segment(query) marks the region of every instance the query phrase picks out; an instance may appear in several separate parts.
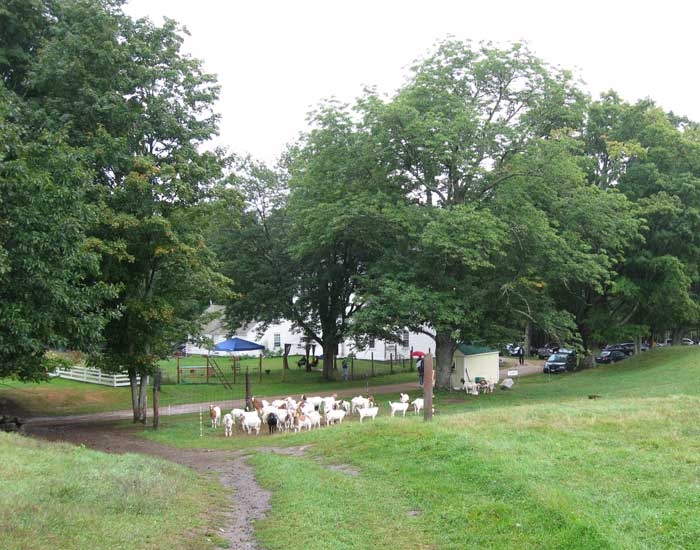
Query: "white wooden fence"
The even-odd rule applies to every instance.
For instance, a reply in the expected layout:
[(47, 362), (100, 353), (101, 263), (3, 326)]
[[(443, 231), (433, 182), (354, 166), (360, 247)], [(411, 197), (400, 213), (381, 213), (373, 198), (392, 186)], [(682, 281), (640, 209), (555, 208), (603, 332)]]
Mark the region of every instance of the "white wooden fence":
[(99, 369), (74, 366), (70, 368), (57, 368), (50, 376), (96, 384), (105, 385), (113, 387), (121, 387), (130, 385), (128, 374), (105, 374)]

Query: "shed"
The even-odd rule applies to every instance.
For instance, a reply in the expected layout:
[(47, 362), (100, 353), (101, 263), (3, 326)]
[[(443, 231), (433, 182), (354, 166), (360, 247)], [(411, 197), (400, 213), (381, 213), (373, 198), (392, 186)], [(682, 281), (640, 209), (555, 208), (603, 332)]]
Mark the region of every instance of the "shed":
[(499, 351), (484, 347), (481, 347), (463, 344), (459, 344), (454, 356), (454, 360), (455, 368), (452, 373), (451, 384), (453, 388), (461, 388), (463, 385), (460, 379), (467, 381), (473, 381), (478, 377), (484, 378), (490, 382), (497, 383), (499, 379)]

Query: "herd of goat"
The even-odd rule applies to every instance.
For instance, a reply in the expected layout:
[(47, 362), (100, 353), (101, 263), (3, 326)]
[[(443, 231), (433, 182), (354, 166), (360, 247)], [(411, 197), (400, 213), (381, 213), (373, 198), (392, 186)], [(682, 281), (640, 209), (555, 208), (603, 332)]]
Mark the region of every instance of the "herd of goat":
[[(304, 429), (320, 428), (324, 419), (326, 426), (341, 423), (346, 416), (357, 414), (361, 423), (366, 418), (375, 418), (379, 410), (379, 404), (375, 403), (372, 395), (354, 397), (350, 401), (338, 400), (336, 394), (329, 397), (309, 396), (302, 395), (298, 402), (290, 397), (269, 402), (263, 399), (252, 398), (251, 411), (236, 408), (222, 417), (220, 406), (209, 405), (211, 424), (212, 428), (216, 428), (223, 424), (225, 437), (231, 437), (236, 424), (240, 425), (241, 429), (249, 434), (259, 434), (262, 424), (267, 425), (270, 434), (278, 430), (299, 432)], [(399, 412), (403, 417), (411, 405), (416, 415), (424, 408), (424, 398), (418, 398), (411, 402), (408, 394), (401, 393), (398, 402), (389, 402), (392, 417)]]

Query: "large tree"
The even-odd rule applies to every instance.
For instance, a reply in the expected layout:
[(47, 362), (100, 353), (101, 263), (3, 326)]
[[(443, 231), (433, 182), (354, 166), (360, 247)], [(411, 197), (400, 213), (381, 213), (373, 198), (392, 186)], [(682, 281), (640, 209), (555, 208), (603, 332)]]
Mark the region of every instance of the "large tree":
[[(462, 253), (473, 265), (457, 262), (441, 253), (439, 242), (426, 233), (428, 247), (417, 249), (412, 261), (429, 267), (436, 252), (443, 263), (432, 263), (439, 277), (433, 278), (429, 270), (413, 281), (417, 288), (434, 292), (432, 313), (422, 320), (435, 331), (438, 370), (437, 383), (440, 388), (448, 389), (453, 353), (459, 339), (466, 337), (464, 322), (470, 317), (480, 317), (483, 295), (475, 281), (488, 281), (493, 275), (482, 268), (494, 269), (493, 259), (502, 247), (497, 224), (490, 222), (492, 215), (488, 207), (499, 186), (513, 178), (526, 176), (517, 170), (517, 160), (528, 152), (538, 138), (548, 138), (559, 128), (579, 128), (582, 123), (584, 100), (568, 73), (550, 68), (519, 43), (503, 50), (486, 43), (475, 47), (470, 43), (448, 40), (439, 45), (435, 52), (414, 66), (411, 80), (388, 103), (372, 95), (364, 99), (367, 120), (374, 130), (373, 135), (408, 199), (428, 210), (438, 209), (442, 212), (428, 214), (429, 218), (451, 220), (454, 225), (443, 237), (457, 236), (456, 241), (470, 248)], [(472, 287), (475, 291), (459, 297), (455, 292)], [(486, 238), (478, 243), (469, 243), (481, 235)], [(471, 219), (459, 221), (466, 213)], [(427, 223), (424, 230), (435, 226)]]
[[(119, 294), (109, 305), (118, 314), (105, 328), (103, 345), (92, 361), (110, 370), (126, 370), (132, 380), (134, 419), (145, 421), (145, 391), (148, 377), (173, 343), (185, 338), (198, 314), (227, 282), (217, 274), (215, 259), (210, 255), (193, 211), (207, 198), (222, 175), (223, 157), (219, 151), (204, 151), (202, 146), (217, 132), (217, 116), (211, 111), (219, 92), (214, 77), (203, 72), (200, 62), (180, 53), (183, 29), (169, 19), (160, 27), (147, 20), (133, 20), (122, 13), (120, 0), (70, 1), (46, 1), (34, 13), (45, 17), (34, 38), (25, 40), (27, 56), (14, 56), (23, 62), (29, 57), (29, 67), (8, 75), (13, 83), (22, 73), (21, 91), (34, 114), (32, 125), (65, 135), (68, 144), (82, 149), (92, 181), (85, 197), (99, 212), (99, 221), (90, 228), (101, 249), (100, 280), (118, 289)], [(136, 385), (138, 375), (142, 377), (139, 391)]]
[(220, 255), (228, 265), (227, 272), (235, 282), (236, 297), (228, 304), (227, 316), (231, 329), (250, 321), (268, 323), (281, 318), (288, 319), (307, 337), (321, 346), (324, 352), (323, 373), (325, 378), (331, 377), (338, 345), (353, 332), (353, 319), (364, 304), (357, 296), (369, 267), (389, 246), (400, 220), (391, 217), (391, 204), (400, 198), (389, 187), (385, 166), (379, 162), (368, 135), (345, 106), (330, 103), (322, 106), (312, 118), (313, 129), (286, 155), (283, 169), (277, 173), (249, 160), (243, 162), (234, 181), (245, 192), (248, 208), (238, 229), (223, 240)]
[(35, 134), (22, 123), (27, 116), (21, 100), (0, 84), (0, 220), (0, 377), (13, 375), (26, 380), (42, 380), (53, 365), (45, 354), (47, 348), (93, 349), (100, 341), (101, 332), (108, 317), (102, 302), (113, 295), (113, 289), (99, 281), (99, 246), (86, 234), (96, 220), (96, 210), (85, 204), (84, 197), (90, 181), (90, 174), (84, 167), (82, 153), (66, 144), (60, 135)]

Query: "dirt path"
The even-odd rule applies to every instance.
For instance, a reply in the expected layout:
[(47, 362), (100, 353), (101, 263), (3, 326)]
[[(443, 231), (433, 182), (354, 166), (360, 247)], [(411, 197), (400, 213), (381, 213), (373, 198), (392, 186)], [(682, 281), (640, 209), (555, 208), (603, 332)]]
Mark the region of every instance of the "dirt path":
[(81, 423), (57, 423), (53, 426), (34, 424), (25, 425), (25, 432), (29, 435), (53, 441), (61, 441), (92, 448), (100, 451), (119, 454), (126, 453), (139, 453), (161, 458), (186, 466), (206, 475), (215, 475), (229, 492), (230, 509), (224, 513), (225, 520), (217, 534), (229, 542), (230, 548), (245, 550), (257, 550), (261, 548), (255, 541), (253, 527), (255, 521), (263, 518), (269, 507), (270, 493), (257, 484), (252, 467), (247, 464), (246, 457), (242, 451), (231, 451), (192, 449), (178, 449), (153, 442), (138, 436), (131, 430), (116, 427), (103, 422), (98, 425)]

